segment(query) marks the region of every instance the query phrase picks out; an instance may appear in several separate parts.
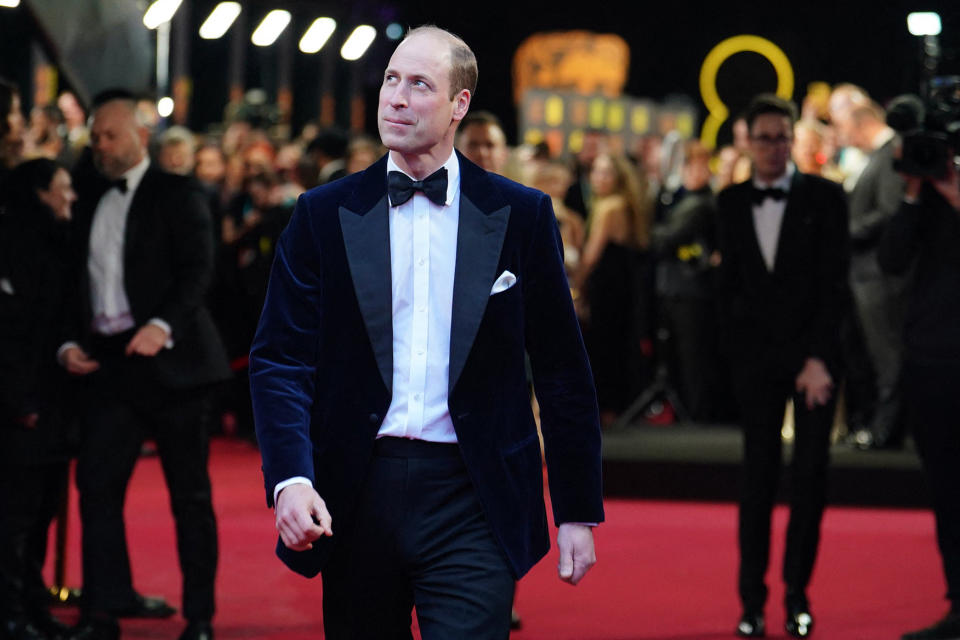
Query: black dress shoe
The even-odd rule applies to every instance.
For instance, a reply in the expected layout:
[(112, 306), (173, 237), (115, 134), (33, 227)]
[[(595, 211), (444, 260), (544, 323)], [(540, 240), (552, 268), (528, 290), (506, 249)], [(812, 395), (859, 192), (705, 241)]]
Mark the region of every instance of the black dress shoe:
[(903, 634), (900, 640), (956, 640), (960, 639), (960, 612), (955, 612), (951, 611), (941, 620), (928, 627)]
[(862, 427), (849, 431), (843, 441), (844, 444), (852, 448), (862, 450), (868, 450), (874, 447), (874, 435), (869, 429)]
[(119, 609), (111, 610), (110, 613), (117, 618), (146, 618), (153, 619), (168, 618), (174, 615), (177, 610), (171, 606), (161, 597), (144, 596), (140, 594), (136, 594), (133, 601), (128, 605)]
[(47, 640), (48, 636), (26, 619), (20, 617), (0, 621), (0, 639), (7, 640)]
[(785, 626), (786, 631), (790, 636), (803, 638), (811, 635), (813, 629), (814, 621), (809, 609), (809, 605), (804, 602), (793, 605), (788, 604)]
[(762, 613), (754, 612), (745, 612), (741, 618), (736, 629), (736, 635), (740, 637), (765, 637), (765, 621)]
[(81, 618), (80, 622), (74, 627), (70, 631), (66, 638), (69, 640), (118, 640), (120, 636), (119, 625), (115, 619), (108, 617), (102, 617), (98, 616)]
[(213, 640), (213, 635), (212, 626), (209, 621), (190, 621), (179, 638), (179, 640)]

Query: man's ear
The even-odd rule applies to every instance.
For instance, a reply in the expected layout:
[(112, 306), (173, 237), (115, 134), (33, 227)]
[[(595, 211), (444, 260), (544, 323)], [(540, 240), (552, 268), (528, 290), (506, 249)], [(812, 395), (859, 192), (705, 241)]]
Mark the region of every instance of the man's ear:
[(146, 126), (138, 125), (137, 128), (137, 135), (142, 145), (143, 149), (148, 149), (149, 145), (150, 134), (150, 130)]
[(467, 89), (462, 89), (454, 98), (454, 110), (452, 120), (458, 122), (464, 118), (468, 111), (471, 98), (471, 92)]

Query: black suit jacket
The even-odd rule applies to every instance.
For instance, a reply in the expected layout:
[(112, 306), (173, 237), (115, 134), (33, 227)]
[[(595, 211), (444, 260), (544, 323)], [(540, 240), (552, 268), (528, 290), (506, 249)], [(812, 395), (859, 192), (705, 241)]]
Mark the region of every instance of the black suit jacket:
[[(192, 388), (227, 379), (230, 373), (220, 337), (204, 304), (204, 297), (213, 275), (213, 236), (207, 199), (198, 183), (191, 179), (166, 173), (151, 166), (138, 186), (130, 206), (126, 223), (123, 252), (125, 290), (137, 329), (156, 317), (163, 320), (172, 328), (173, 348), (161, 350), (155, 357), (143, 360), (151, 379), (164, 387), (173, 389)], [(80, 279), (72, 325), (66, 337), (88, 344), (91, 337), (90, 283), (87, 266), (90, 233), (97, 204), (108, 186), (104, 179), (95, 178), (80, 185), (75, 217), (77, 245), (75, 250), (77, 275)]]
[(847, 209), (841, 186), (821, 178), (796, 172), (793, 177), (781, 228), (773, 272), (768, 271), (762, 256), (754, 226), (751, 199), (753, 188), (751, 181), (729, 187), (718, 195), (720, 267), (720, 299), (724, 340), (734, 370), (759, 375), (795, 376), (807, 357), (821, 358), (836, 376), (839, 362), (839, 328), (847, 287), (849, 252)]
[[(539, 441), (528, 398), (524, 352), (529, 351), (540, 408), (555, 522), (600, 522), (602, 518), (599, 423), (592, 378), (565, 278), (559, 234), (548, 196), (482, 170), (460, 155), (461, 195), (452, 310), (448, 402), (461, 453), (491, 527), (518, 578), (549, 550)], [(277, 483), (294, 476), (309, 477), (332, 514), (336, 535), (316, 541), (312, 550), (297, 553), (278, 543), (278, 554), (294, 570), (310, 577), (320, 571), (341, 538), (349, 536), (354, 507), (372, 455), (374, 441), (392, 400), (393, 352), (389, 226), (385, 157), (365, 171), (305, 193), (279, 242), (264, 309), (250, 357), (251, 387), (268, 504)], [(492, 285), (506, 269), (517, 275), (516, 285), (491, 296)]]

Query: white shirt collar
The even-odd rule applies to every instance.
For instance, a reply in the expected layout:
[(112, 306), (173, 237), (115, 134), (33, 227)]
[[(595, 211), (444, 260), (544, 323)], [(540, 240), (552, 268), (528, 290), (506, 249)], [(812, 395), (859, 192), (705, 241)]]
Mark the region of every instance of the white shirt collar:
[(872, 146), (872, 150), (877, 150), (885, 144), (895, 136), (895, 131), (889, 127), (884, 127), (881, 131), (877, 133), (871, 141)]
[(788, 162), (785, 173), (779, 178), (769, 183), (767, 183), (754, 176), (752, 180), (754, 187), (759, 189), (774, 188), (782, 189), (785, 191), (789, 191), (793, 175), (796, 171), (795, 165), (791, 162)]
[(128, 193), (133, 193), (138, 187), (150, 165), (149, 155), (145, 155), (142, 160), (124, 173), (121, 177), (125, 179)]
[[(447, 172), (447, 196), (444, 204), (448, 206), (452, 204), (459, 188), (460, 180), (459, 161), (456, 155), (456, 151), (452, 150), (450, 156), (442, 166), (446, 168)], [(414, 180), (414, 178), (400, 168), (393, 159), (391, 154), (388, 153), (387, 172), (394, 171), (399, 171)]]

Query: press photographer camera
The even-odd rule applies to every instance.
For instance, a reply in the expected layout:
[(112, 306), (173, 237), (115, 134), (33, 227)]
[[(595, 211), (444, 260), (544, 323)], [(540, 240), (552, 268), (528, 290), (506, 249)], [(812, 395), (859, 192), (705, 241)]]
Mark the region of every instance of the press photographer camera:
[(922, 177), (945, 178), (947, 164), (956, 150), (960, 149), (960, 76), (943, 76), (931, 79), (929, 90), (929, 99), (925, 102), (916, 95), (905, 95), (894, 99), (888, 107), (887, 124), (903, 136), (901, 157), (893, 163), (897, 171), (907, 175)]

